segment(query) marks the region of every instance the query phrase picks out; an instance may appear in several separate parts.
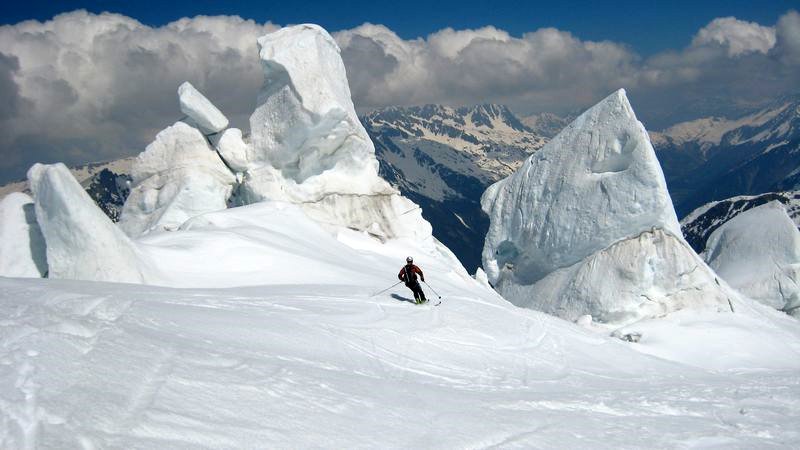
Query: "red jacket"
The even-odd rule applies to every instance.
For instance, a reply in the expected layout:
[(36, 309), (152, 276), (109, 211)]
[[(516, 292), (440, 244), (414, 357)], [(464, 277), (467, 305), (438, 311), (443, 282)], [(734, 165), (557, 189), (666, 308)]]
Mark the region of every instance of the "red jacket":
[(406, 283), (413, 283), (417, 281), (417, 272), (420, 276), (422, 281), (424, 282), (424, 275), (422, 271), (418, 266), (412, 264), (408, 265), (408, 264), (402, 268), (398, 274), (398, 278)]

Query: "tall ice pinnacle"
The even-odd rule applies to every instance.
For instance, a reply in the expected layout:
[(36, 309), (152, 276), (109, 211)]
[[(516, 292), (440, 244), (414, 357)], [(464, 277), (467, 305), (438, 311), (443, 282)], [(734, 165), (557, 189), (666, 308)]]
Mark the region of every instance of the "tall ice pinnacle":
[(374, 147), (355, 112), (339, 47), (328, 33), (317, 25), (306, 24), (284, 28), (259, 38), (258, 43), (265, 82), (258, 98), (258, 106), (250, 118), (252, 147), (248, 158), (250, 165), (244, 184), (247, 192), (257, 198), (287, 199), (291, 201), (317, 201), (329, 194), (356, 194), (365, 195), (394, 192), (390, 186), (378, 176), (378, 162), (374, 154)]
[[(624, 90), (620, 89), (586, 111), (521, 166), (515, 173), (489, 187), (482, 197), (482, 207), (491, 218), (483, 252), (484, 269), (493, 285), (510, 301), (570, 318), (589, 313), (610, 322), (676, 308), (687, 302), (674, 295), (688, 286), (692, 289), (714, 283), (714, 275), (684, 242), (663, 174), (645, 128), (636, 118)], [(713, 294), (701, 302), (715, 305), (724, 300), (724, 295)], [(654, 309), (639, 307), (643, 301), (659, 306)]]
[(47, 262), (50, 278), (137, 283), (143, 283), (148, 279), (151, 263), (139, 251), (133, 243), (98, 207), (64, 165), (59, 163), (52, 165), (35, 164), (28, 172), (28, 177), (35, 202), (35, 215), (45, 240)]

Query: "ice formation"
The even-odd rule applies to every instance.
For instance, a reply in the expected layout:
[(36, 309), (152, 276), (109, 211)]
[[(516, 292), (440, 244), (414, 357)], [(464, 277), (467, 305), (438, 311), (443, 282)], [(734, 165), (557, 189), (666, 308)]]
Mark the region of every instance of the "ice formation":
[(242, 131), (236, 128), (228, 128), (212, 141), (214, 144), (219, 154), (230, 169), (239, 172), (243, 172), (247, 170), (247, 144), (243, 141)]
[(9, 194), (0, 201), (0, 276), (13, 277), (43, 277), (47, 271), (47, 265), (45, 251), (45, 242), (35, 216), (33, 200), (27, 194), (14, 192)]
[(703, 256), (711, 267), (732, 286), (753, 299), (800, 317), (800, 233), (780, 202), (773, 201), (739, 214), (716, 230), (710, 236)]
[[(282, 29), (257, 39), (266, 82), (258, 97), (258, 106), (250, 118), (252, 133), (247, 143), (240, 129), (223, 129), (228, 120), (215, 120), (218, 110), (187, 82), (179, 90), (181, 108), (191, 119), (189, 125), (180, 122), (161, 132), (135, 163), (132, 176), (134, 187), (122, 213), (121, 226), (131, 236), (141, 236), (153, 230), (175, 230), (188, 219), (209, 212), (225, 209), (228, 204), (245, 205), (267, 200), (296, 203), (317, 222), (335, 227), (346, 227), (366, 231), (382, 239), (405, 236), (431, 240), (431, 228), (415, 204), (402, 196), (378, 175), (378, 164), (372, 143), (356, 115), (339, 49), (329, 34), (317, 25), (300, 25)], [(207, 138), (190, 124), (195, 124), (205, 132), (215, 132)]]
[(138, 250), (132, 242), (96, 205), (64, 165), (59, 163), (52, 165), (35, 164), (28, 172), (28, 177), (35, 202), (36, 217), (45, 240), (48, 269), (50, 278), (141, 283), (146, 280), (151, 264)]
[(248, 148), (247, 167), (240, 189), (241, 203), (251, 203), (267, 199), (301, 204), (308, 214), (321, 223), (367, 230), (382, 237), (413, 236), (419, 238), (430, 238), (432, 228), (422, 218), (414, 203), (402, 197), (378, 175), (378, 163), (371, 140), (356, 115), (339, 49), (330, 35), (319, 26), (307, 24), (284, 28), (261, 37), (258, 42), (265, 83), (258, 99), (258, 106), (250, 118), (251, 142)]
[(581, 115), (549, 143), (525, 161), (518, 171), (488, 188), (482, 198), (482, 208), (489, 214), (491, 222), (483, 252), (483, 264), (490, 281), (504, 297), (516, 304), (542, 310), (573, 320), (590, 313), (596, 320), (619, 323), (669, 312), (691, 304), (726, 308), (729, 292), (717, 284), (713, 273), (683, 240), (662, 172), (644, 127), (636, 118), (623, 89), (619, 90)]
[[(328, 33), (316, 25), (300, 25), (282, 29), (258, 38), (260, 55), (266, 83), (259, 95), (258, 106), (250, 118), (252, 145), (250, 156), (251, 172), (255, 174), (263, 166), (276, 170), (276, 175), (294, 185), (284, 195), (295, 201), (317, 201), (329, 193), (367, 195), (392, 192), (390, 186), (378, 176), (378, 164), (373, 145), (355, 112), (339, 48)], [(273, 198), (282, 194), (275, 191), (273, 184), (254, 175), (246, 182), (247, 187), (253, 194)]]
[(178, 91), (180, 110), (195, 124), (206, 134), (218, 133), (226, 128), (229, 122), (220, 110), (215, 106), (201, 93), (188, 82), (184, 82), (179, 88)]
[(120, 226), (130, 237), (137, 237), (155, 230), (174, 230), (189, 218), (208, 212), (225, 209), (236, 179), (198, 129), (182, 122), (178, 122), (159, 133), (153, 142), (135, 159), (131, 172), (133, 187), (123, 209), (120, 219)]

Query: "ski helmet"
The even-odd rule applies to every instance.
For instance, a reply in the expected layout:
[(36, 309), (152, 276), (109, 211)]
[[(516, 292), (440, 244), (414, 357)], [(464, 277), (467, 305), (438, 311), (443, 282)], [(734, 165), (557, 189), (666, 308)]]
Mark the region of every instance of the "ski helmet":
[(413, 258), (410, 256), (409, 255), (406, 259), (406, 262), (410, 264), (411, 263), (413, 263)]

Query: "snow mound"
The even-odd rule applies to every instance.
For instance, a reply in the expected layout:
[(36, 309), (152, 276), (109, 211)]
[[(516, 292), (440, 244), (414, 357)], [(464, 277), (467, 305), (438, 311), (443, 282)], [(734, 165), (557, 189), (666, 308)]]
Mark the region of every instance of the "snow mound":
[(800, 233), (782, 204), (776, 200), (743, 212), (721, 226), (710, 235), (704, 255), (707, 262), (716, 272), (732, 286), (751, 298), (768, 305), (800, 317)]
[(131, 172), (133, 187), (121, 214), (119, 225), (130, 237), (137, 237), (155, 230), (174, 230), (190, 218), (207, 212), (225, 209), (236, 179), (198, 129), (180, 121), (159, 133), (153, 142), (135, 159)]
[(0, 276), (13, 277), (43, 277), (47, 272), (47, 266), (44, 239), (36, 219), (33, 201), (31, 197), (23, 193), (14, 192), (9, 194), (0, 201)]
[(222, 112), (217, 108), (201, 93), (188, 82), (185, 82), (179, 86), (178, 91), (180, 110), (185, 114), (206, 134), (218, 133), (226, 128), (229, 122)]
[(63, 164), (51, 165), (36, 164), (28, 171), (28, 177), (35, 202), (36, 217), (45, 240), (49, 278), (144, 283), (152, 263), (137, 250), (132, 242), (95, 204)]
[(582, 114), (538, 152), (529, 157), (515, 173), (489, 187), (480, 200), (491, 220), (483, 252), (483, 264), (490, 281), (504, 297), (516, 304), (547, 311), (573, 320), (584, 314), (592, 314), (609, 321), (629, 321), (675, 310), (690, 304), (719, 308), (727, 304), (727, 298), (731, 293), (718, 288), (712, 273), (682, 239), (679, 224), (667, 190), (664, 177), (645, 129), (637, 119), (623, 90), (619, 90)]

